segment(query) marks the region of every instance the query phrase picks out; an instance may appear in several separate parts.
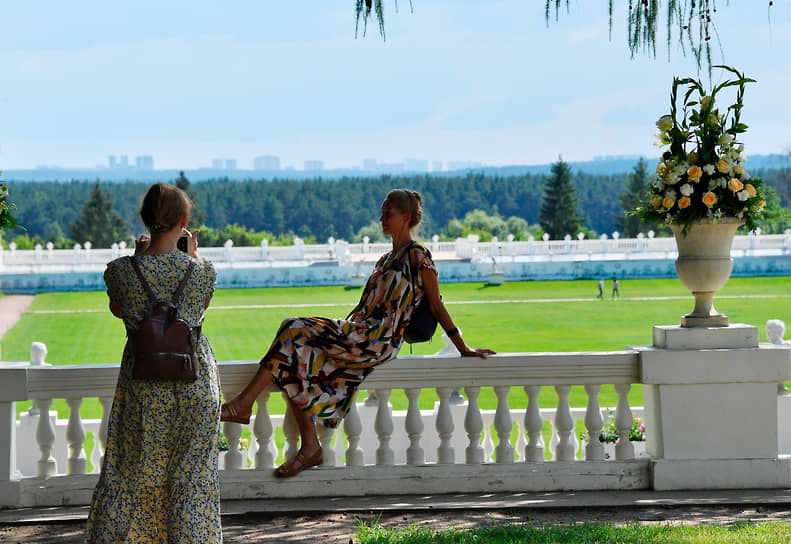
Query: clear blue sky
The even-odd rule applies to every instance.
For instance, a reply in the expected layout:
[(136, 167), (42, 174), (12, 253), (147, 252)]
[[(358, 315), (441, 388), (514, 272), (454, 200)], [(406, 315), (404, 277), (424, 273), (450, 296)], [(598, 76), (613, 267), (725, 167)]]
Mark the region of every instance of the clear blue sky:
[[(387, 0), (387, 41), (383, 43), (373, 26), (365, 38), (354, 39), (354, 0), (226, 1), (2, 0), (0, 12), (0, 169), (29, 168), (44, 164), (78, 167), (105, 164), (109, 154), (154, 155), (156, 168), (195, 168), (209, 165), (212, 158), (238, 158), (240, 168), (251, 168), (253, 156), (274, 154), (300, 169), (304, 160), (322, 159), (328, 168), (359, 165), (366, 156), (392, 163), (410, 157), (444, 161), (470, 160), (492, 165), (547, 163), (561, 155), (568, 160), (589, 160), (596, 155), (659, 154), (653, 145), (654, 121), (667, 110), (670, 84), (674, 75), (696, 75), (696, 65), (674, 46), (670, 62), (663, 43), (656, 58), (628, 59), (623, 9), (617, 12), (612, 42), (608, 41), (606, 0), (572, 1), (571, 14), (545, 26), (542, 0), (413, 0), (414, 13), (409, 13), (408, 0), (399, 0), (399, 14)], [(776, 0), (769, 26), (765, 1), (730, 0), (730, 6), (721, 0), (718, 29), (726, 61), (759, 81), (747, 90), (744, 120), (751, 126), (745, 139), (748, 155), (781, 152), (791, 146), (791, 0)]]

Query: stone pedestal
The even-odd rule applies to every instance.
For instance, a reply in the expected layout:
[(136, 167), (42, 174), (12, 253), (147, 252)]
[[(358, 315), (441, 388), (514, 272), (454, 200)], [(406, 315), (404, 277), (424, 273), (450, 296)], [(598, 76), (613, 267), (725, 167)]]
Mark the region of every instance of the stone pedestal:
[(746, 325), (735, 325), (728, 327), (703, 327), (691, 329), (680, 327), (654, 327), (654, 346), (641, 349), (641, 366), (647, 424), (647, 451), (654, 458), (653, 489), (696, 489), (762, 487), (788, 487), (791, 483), (791, 458), (778, 457), (778, 423), (777, 382), (791, 378), (791, 350), (769, 344), (758, 345), (758, 328)]

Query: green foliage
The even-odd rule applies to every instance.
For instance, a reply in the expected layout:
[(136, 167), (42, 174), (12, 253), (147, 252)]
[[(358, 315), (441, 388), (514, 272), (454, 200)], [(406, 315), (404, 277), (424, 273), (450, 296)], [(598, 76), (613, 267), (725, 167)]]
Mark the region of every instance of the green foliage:
[(389, 240), (382, 231), (381, 225), (378, 220), (370, 223), (360, 228), (352, 239), (353, 242), (358, 243), (362, 243), (364, 237), (368, 236), (370, 244), (371, 243), (385, 242)]
[(81, 243), (88, 241), (96, 248), (109, 248), (113, 243), (130, 238), (128, 228), (124, 220), (113, 207), (113, 202), (109, 200), (98, 182), (96, 182), (89, 198), (85, 203), (80, 216), (71, 226), (71, 237)]
[(560, 157), (558, 161), (552, 165), (552, 175), (546, 180), (539, 217), (539, 222), (543, 230), (548, 233), (555, 239), (561, 239), (568, 234), (574, 237), (579, 231), (581, 223), (577, 210), (577, 201), (576, 192), (568, 165)]
[(635, 166), (633, 170), (629, 175), (628, 182), (626, 187), (619, 196), (621, 207), (624, 212), (616, 215), (615, 219), (621, 233), (626, 237), (635, 238), (639, 232), (646, 233), (650, 227), (639, 216), (626, 214), (626, 211), (634, 209), (640, 205), (645, 198), (648, 190), (649, 182), (649, 176), (645, 160), (641, 158)]
[(174, 184), (177, 187), (186, 193), (192, 202), (192, 205), (188, 221), (188, 229), (192, 230), (206, 223), (206, 215), (201, 209), (196, 199), (195, 194), (190, 188), (190, 182), (185, 175), (183, 171), (179, 171), (179, 175)]

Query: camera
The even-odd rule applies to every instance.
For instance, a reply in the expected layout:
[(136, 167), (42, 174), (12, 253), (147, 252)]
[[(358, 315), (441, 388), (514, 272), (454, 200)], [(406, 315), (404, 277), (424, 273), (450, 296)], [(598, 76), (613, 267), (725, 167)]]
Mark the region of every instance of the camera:
[(188, 252), (188, 238), (186, 235), (182, 235), (177, 241), (177, 247), (180, 251), (184, 252)]

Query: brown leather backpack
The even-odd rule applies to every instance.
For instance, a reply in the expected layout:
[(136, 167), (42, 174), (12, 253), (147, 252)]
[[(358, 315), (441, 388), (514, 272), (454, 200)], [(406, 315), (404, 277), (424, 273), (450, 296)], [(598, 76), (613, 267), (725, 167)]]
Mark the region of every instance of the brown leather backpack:
[(196, 347), (196, 340), (200, 335), (200, 326), (196, 327), (194, 337), (193, 330), (186, 321), (178, 316), (179, 300), (186, 284), (195, 266), (195, 262), (190, 262), (184, 276), (170, 301), (158, 301), (141, 271), (136, 256), (131, 256), (130, 260), (139, 280), (153, 305), (152, 310), (142, 321), (137, 331), (127, 330), (128, 338), (134, 342), (135, 356), (132, 374), (133, 379), (165, 381), (169, 380), (194, 381), (199, 377), (200, 369)]

